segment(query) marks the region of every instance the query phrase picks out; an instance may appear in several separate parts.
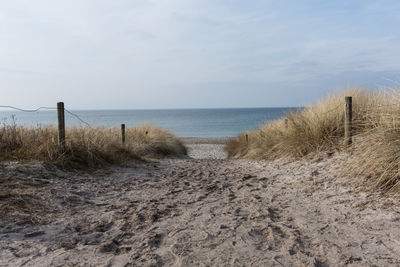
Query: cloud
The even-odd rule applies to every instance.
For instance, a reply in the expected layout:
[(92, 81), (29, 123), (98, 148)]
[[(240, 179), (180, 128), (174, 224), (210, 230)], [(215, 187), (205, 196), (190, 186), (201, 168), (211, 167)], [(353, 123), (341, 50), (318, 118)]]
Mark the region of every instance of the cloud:
[[(397, 22), (384, 18), (396, 16), (394, 11), (400, 5), (393, 1), (387, 1), (387, 5), (378, 5), (371, 0), (360, 2), (338, 1), (334, 3), (314, 0), (290, 3), (279, 1), (256, 1), (168, 0), (164, 1), (148, 0), (82, 1), (19, 0), (0, 2), (0, 61), (2, 65), (0, 83), (8, 85), (7, 98), (16, 100), (21, 87), (43, 88), (41, 92), (51, 91), (56, 85), (77, 94), (92, 94), (101, 90), (106, 97), (95, 96), (93, 107), (105, 107), (111, 104), (105, 99), (113, 99), (118, 102), (118, 95), (131, 100), (133, 106), (139, 106), (139, 100), (152, 107), (181, 106), (181, 95), (213, 95), (215, 90), (228, 90), (238, 98), (221, 105), (240, 105), (242, 88), (259, 93), (266, 89), (283, 101), (288, 92), (305, 89), (307, 93), (300, 99), (313, 99), (315, 90), (340, 86), (340, 80), (345, 87), (347, 82), (380, 81), (379, 74), (400, 72), (400, 63), (395, 56), (400, 53), (400, 33)], [(28, 76), (36, 72), (41, 74), (41, 80)], [(199, 105), (208, 106), (208, 97), (204, 97)], [(259, 104), (257, 98), (247, 98)], [(161, 100), (156, 95), (164, 96)]]

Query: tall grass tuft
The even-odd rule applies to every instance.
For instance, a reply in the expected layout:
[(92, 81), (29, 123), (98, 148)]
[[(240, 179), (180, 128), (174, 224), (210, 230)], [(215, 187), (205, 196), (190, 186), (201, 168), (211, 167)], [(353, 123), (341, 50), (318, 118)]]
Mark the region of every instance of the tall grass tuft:
[[(343, 145), (344, 129), (344, 96), (353, 96), (353, 127), (354, 141), (352, 147), (352, 155), (347, 168), (352, 173), (367, 180), (373, 186), (387, 192), (392, 192), (400, 194), (400, 92), (395, 90), (375, 92), (358, 89), (354, 89), (335, 95), (329, 96), (314, 105), (305, 108), (296, 112), (290, 112), (280, 119), (269, 123), (258, 130), (241, 134), (227, 145), (225, 149), (229, 157), (257, 159), (273, 159), (284, 157), (291, 159), (297, 159), (313, 153), (339, 151), (348, 148)], [(248, 133), (248, 143), (244, 136)]]
[(19, 126), (14, 123), (4, 123), (0, 129), (0, 160), (43, 160), (53, 162), (62, 166), (87, 166), (92, 167), (103, 164), (110, 163), (117, 163), (131, 159), (137, 159), (143, 157), (153, 157), (178, 156), (186, 154), (186, 149), (177, 137), (167, 130), (151, 125), (144, 125), (126, 129), (126, 144), (122, 145), (120, 129), (114, 128), (91, 127), (81, 128), (70, 128), (66, 129), (66, 139), (67, 151), (63, 155), (59, 152), (57, 132), (56, 128), (51, 126), (30, 128)]
[(383, 191), (400, 195), (400, 91), (391, 91), (385, 96), (383, 104), (370, 108), (365, 112), (368, 119), (364, 122), (370, 125), (369, 129), (359, 135), (357, 141), (354, 145), (354, 152), (348, 168), (353, 173), (365, 179), (370, 185)]
[(267, 124), (258, 130), (248, 133), (248, 144), (244, 137), (246, 133), (242, 133), (236, 140), (234, 140), (225, 147), (229, 157), (241, 157), (257, 159), (274, 159), (280, 157), (300, 158), (310, 153), (331, 150), (339, 150), (344, 133), (343, 129), (344, 113), (344, 97), (348, 95), (353, 96), (353, 118), (356, 122), (354, 132), (357, 133), (362, 132), (367, 125), (363, 123), (358, 123), (368, 120), (360, 107), (376, 105), (383, 98), (381, 94), (358, 89), (354, 89), (335, 95), (331, 95), (316, 104), (294, 112), (287, 113), (285, 117)]

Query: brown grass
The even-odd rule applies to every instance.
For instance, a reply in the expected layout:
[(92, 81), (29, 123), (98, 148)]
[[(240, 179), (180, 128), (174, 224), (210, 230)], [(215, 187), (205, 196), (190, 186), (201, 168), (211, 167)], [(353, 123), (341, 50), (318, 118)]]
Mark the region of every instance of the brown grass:
[(227, 145), (226, 150), (230, 157), (241, 157), (257, 159), (273, 159), (284, 156), (288, 156), (292, 158), (299, 158), (314, 152), (333, 150), (337, 150), (341, 148), (341, 143), (344, 133), (343, 129), (344, 113), (344, 97), (348, 95), (353, 96), (353, 118), (355, 122), (355, 134), (362, 132), (368, 125), (364, 123), (367, 119), (361, 107), (372, 106), (383, 100), (382, 94), (365, 91), (359, 89), (355, 89), (336, 95), (329, 96), (312, 106), (306, 107), (301, 111), (287, 113), (285, 117), (267, 124), (260, 129), (252, 132), (248, 132), (249, 142), (246, 144), (245, 135), (246, 133), (242, 133), (238, 138)]
[(387, 94), (385, 105), (378, 106), (368, 110), (368, 120), (365, 122), (371, 126), (368, 130), (361, 133), (354, 144), (354, 153), (348, 168), (354, 174), (365, 179), (373, 188), (377, 188), (384, 192), (393, 193), (400, 196), (400, 91), (392, 91)]
[[(257, 159), (274, 159), (284, 157), (294, 160), (312, 154), (340, 151), (347, 148), (343, 145), (344, 129), (344, 96), (353, 96), (353, 124), (354, 142), (352, 147), (353, 153), (348, 169), (354, 174), (367, 180), (376, 187), (386, 192), (400, 192), (400, 93), (396, 90), (375, 92), (358, 89), (352, 89), (336, 95), (329, 96), (314, 105), (307, 107), (300, 111), (288, 113), (285, 117), (267, 124), (259, 130), (243, 133), (227, 145), (225, 149), (229, 157)], [(248, 133), (248, 144), (245, 137)]]
[(17, 224), (34, 224), (43, 223), (50, 219), (50, 217), (54, 215), (55, 210), (54, 206), (49, 203), (53, 196), (48, 191), (45, 183), (36, 181), (30, 177), (26, 178), (14, 177), (2, 177), (0, 180), (0, 216), (3, 218), (13, 215), (19, 215), (19, 219), (17, 220)]
[(186, 154), (186, 150), (182, 143), (173, 134), (166, 130), (152, 125), (144, 125), (126, 129), (126, 145), (121, 145), (121, 134), (119, 129), (115, 128), (88, 127), (84, 128), (70, 128), (66, 130), (66, 137), (67, 149), (66, 153), (60, 154), (58, 146), (57, 129), (51, 126), (31, 128), (23, 127), (12, 123), (10, 124), (4, 124), (0, 129), (0, 159), (5, 160), (40, 160), (49, 161), (62, 166), (87, 166), (91, 167), (108, 163), (117, 163), (131, 159), (137, 159), (143, 157), (153, 157), (178, 156)]
[[(27, 161), (36, 160), (50, 162), (60, 167), (77, 168), (85, 170), (114, 163), (122, 163), (133, 159), (156, 158), (171, 156), (180, 156), (186, 154), (186, 149), (179, 139), (167, 130), (151, 125), (144, 125), (126, 129), (126, 144), (122, 146), (120, 129), (114, 128), (70, 128), (66, 130), (66, 139), (67, 151), (61, 154), (58, 146), (57, 129), (51, 126), (31, 128), (19, 126), (13, 123), (4, 123), (0, 129), (0, 160), (13, 161)], [(48, 172), (35, 171), (33, 176), (29, 175), (29, 169), (24, 168), (24, 164), (17, 164), (16, 170), (18, 174), (20, 166), (23, 175), (7, 174), (0, 177), (0, 217), (5, 218), (11, 215), (20, 224), (43, 223), (51, 219), (58, 211), (51, 202), (55, 197), (51, 192), (51, 184), (42, 179)], [(66, 205), (71, 201), (65, 199)], [(5, 168), (6, 164), (0, 167)], [(40, 178), (36, 179), (37, 174)]]

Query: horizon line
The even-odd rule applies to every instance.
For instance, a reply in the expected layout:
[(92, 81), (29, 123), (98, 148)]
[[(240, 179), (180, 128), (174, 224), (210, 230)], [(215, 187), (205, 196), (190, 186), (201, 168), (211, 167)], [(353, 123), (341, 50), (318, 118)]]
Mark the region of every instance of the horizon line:
[[(156, 110), (204, 110), (208, 109), (212, 110), (212, 109), (216, 110), (229, 109), (254, 109), (275, 108), (304, 108), (304, 106), (281, 106), (263, 107), (257, 106), (259, 107), (205, 107), (177, 108), (105, 108), (101, 109), (97, 108), (91, 109), (69, 108), (68, 107), (69, 110), (78, 111), (118, 111), (135, 110), (139, 111)], [(15, 110), (11, 108), (0, 108), (0, 112), (8, 111), (25, 112), (23, 111)], [(56, 111), (56, 109), (54, 110), (42, 110), (36, 112)]]

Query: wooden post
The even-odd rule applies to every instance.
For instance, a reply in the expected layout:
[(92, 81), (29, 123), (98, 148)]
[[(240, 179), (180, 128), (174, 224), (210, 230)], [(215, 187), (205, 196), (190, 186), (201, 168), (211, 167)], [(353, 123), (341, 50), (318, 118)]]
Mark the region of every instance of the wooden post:
[(62, 102), (58, 102), (57, 105), (58, 125), (58, 138), (59, 148), (61, 153), (65, 153), (66, 151), (65, 129), (65, 124), (64, 107), (64, 103)]
[(245, 136), (246, 140), (246, 144), (248, 144), (248, 142), (249, 138), (248, 140), (248, 135), (247, 132)]
[(344, 139), (345, 145), (350, 145), (352, 142), (352, 97), (348, 96), (346, 96), (345, 99), (345, 117), (344, 128), (345, 132), (344, 135)]
[(124, 145), (126, 140), (125, 137), (125, 124), (121, 124), (121, 130), (122, 144)]

